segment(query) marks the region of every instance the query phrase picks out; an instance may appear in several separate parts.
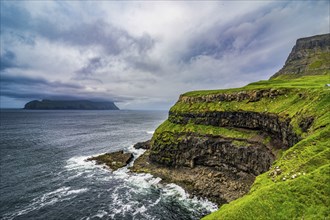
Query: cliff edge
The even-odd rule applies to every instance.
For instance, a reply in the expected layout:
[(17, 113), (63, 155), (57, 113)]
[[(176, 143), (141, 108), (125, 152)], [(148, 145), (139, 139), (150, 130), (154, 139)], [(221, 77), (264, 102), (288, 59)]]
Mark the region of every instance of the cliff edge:
[(287, 78), (291, 78), (298, 77), (306, 75), (313, 75), (328, 74), (330, 71), (330, 34), (325, 34), (304, 38), (298, 39), (290, 54), (287, 59), (283, 68), (273, 75), (270, 79), (282, 77)]
[[(131, 169), (136, 172), (149, 172), (169, 182), (174, 182), (182, 186), (193, 195), (205, 197), (219, 204), (220, 209), (204, 219), (327, 219), (330, 214), (330, 184), (330, 142), (330, 88), (326, 85), (330, 84), (329, 59), (329, 34), (298, 40), (284, 67), (270, 79), (253, 83), (241, 88), (205, 91), (194, 91), (183, 94), (169, 112), (169, 117), (154, 133), (149, 148), (144, 155), (137, 159)], [(316, 57), (323, 57), (320, 64), (312, 64)]]

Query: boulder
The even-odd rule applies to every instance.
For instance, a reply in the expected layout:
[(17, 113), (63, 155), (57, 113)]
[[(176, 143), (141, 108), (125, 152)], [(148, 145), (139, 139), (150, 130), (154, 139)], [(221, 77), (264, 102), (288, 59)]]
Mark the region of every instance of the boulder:
[(134, 157), (132, 153), (124, 153), (123, 150), (119, 151), (110, 153), (106, 153), (98, 156), (92, 157), (87, 159), (87, 161), (92, 161), (92, 160), (96, 161), (96, 164), (104, 164), (114, 171), (125, 166), (132, 161)]

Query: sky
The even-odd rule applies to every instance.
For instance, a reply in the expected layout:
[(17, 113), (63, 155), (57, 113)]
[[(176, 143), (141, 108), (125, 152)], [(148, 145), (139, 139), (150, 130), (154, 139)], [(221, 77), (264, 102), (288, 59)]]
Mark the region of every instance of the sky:
[(243, 86), (251, 82), (267, 79), (281, 68), (297, 39), (314, 35), (329, 33), (330, 20), (329, 1), (145, 1), (1, 1), (0, 100), (1, 108), (22, 108), (26, 102), (37, 99), (80, 99), (113, 101), (122, 109), (151, 109), (168, 110), (177, 100), (180, 94), (193, 90), (220, 89)]

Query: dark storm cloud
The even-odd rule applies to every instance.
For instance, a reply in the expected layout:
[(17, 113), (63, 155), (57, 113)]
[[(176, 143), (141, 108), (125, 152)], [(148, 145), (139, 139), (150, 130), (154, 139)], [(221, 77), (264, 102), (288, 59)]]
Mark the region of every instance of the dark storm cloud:
[(131, 57), (127, 57), (125, 60), (130, 67), (134, 69), (157, 74), (162, 72), (162, 69), (159, 63), (153, 61), (147, 57), (135, 57), (129, 56)]
[(143, 108), (149, 104), (156, 106), (163, 102), (172, 103), (176, 100), (179, 94), (188, 90), (225, 88), (243, 85), (253, 81), (268, 78), (282, 66), (296, 39), (303, 37), (329, 32), (329, 1), (323, 1), (207, 1), (182, 2), (168, 1), (161, 2), (83, 1), (1, 1), (1, 69), (1, 95), (14, 98), (30, 98), (71, 97), (123, 101), (126, 108)]
[(57, 90), (68, 91), (72, 91), (76, 90), (83, 89), (83, 87), (79, 85), (71, 83), (65, 83), (57, 81), (51, 82), (45, 79), (41, 78), (22, 76), (14, 76), (5, 74), (1, 74), (0, 78), (1, 90), (1, 95), (2, 95), (14, 98), (44, 98), (46, 93), (47, 96), (52, 95), (53, 92)]
[(75, 72), (83, 78), (86, 77), (91, 76), (95, 71), (103, 66), (102, 61), (100, 57), (96, 57), (89, 60), (87, 65)]
[(1, 0), (1, 31), (8, 28), (15, 29), (24, 30), (28, 30), (32, 26), (30, 22), (31, 22), (31, 16), (29, 12), (25, 9), (24, 8), (15, 6), (16, 5), (7, 4), (7, 2), (2, 2)]
[(49, 87), (51, 88), (64, 87), (76, 89), (84, 88), (83, 87), (77, 84), (71, 83), (64, 83), (59, 81), (55, 81), (51, 82), (45, 79), (41, 78), (32, 77), (22, 76), (14, 76), (5, 74), (1, 74), (1, 84), (5, 86), (10, 85), (16, 85), (20, 86), (25, 85), (35, 85), (44, 86), (48, 88)]
[[(267, 34), (271, 34), (270, 25), (271, 27), (271, 21), (268, 23), (262, 23), (257, 25), (258, 21), (259, 20), (271, 13), (270, 6), (268, 6), (260, 10), (249, 14), (243, 15), (223, 24), (224, 23), (214, 23), (210, 28), (196, 36), (191, 37), (188, 48), (182, 56), (181, 61), (188, 62), (192, 59), (201, 55), (206, 56), (210, 56), (216, 59), (220, 59), (229, 53), (234, 53), (232, 52), (241, 53), (250, 48), (255, 48), (255, 42), (261, 42), (265, 38)], [(275, 7), (274, 3), (271, 7)], [(282, 4), (281, 7), (285, 7)], [(242, 41), (239, 45), (239, 41)]]
[[(88, 24), (82, 24), (68, 28), (64, 30), (59, 30), (54, 27), (54, 24), (48, 24), (47, 20), (44, 24), (38, 26), (38, 33), (47, 38), (51, 40), (64, 42), (70, 45), (83, 46), (89, 46), (98, 45), (102, 47), (107, 54), (113, 55), (117, 55), (128, 50), (132, 50), (137, 52), (142, 53), (148, 50), (152, 47), (154, 43), (150, 36), (146, 35), (139, 37), (133, 37), (126, 32), (126, 31), (116, 27), (101, 20), (97, 20), (92, 23)], [(48, 27), (53, 27), (50, 29), (46, 27)]]
[(66, 43), (71, 46), (101, 46), (106, 53), (112, 55), (117, 55), (123, 52), (129, 51), (133, 51), (139, 54), (143, 54), (154, 46), (154, 41), (148, 34), (144, 34), (138, 37), (132, 36), (125, 30), (115, 26), (100, 19), (94, 20), (89, 23), (84, 23), (74, 24), (63, 27), (51, 19), (39, 18), (32, 17), (30, 13), (25, 9), (21, 7), (12, 5), (2, 4), (1, 26), (1, 32), (9, 32), (27, 43), (33, 43), (33, 35), (41, 36), (51, 41)]
[(8, 68), (16, 67), (18, 65), (15, 62), (16, 56), (14, 52), (13, 54), (13, 52), (9, 50), (5, 50), (3, 55), (0, 56), (0, 71), (1, 71)]
[(99, 79), (95, 77), (95, 72), (102, 68), (104, 68), (106, 64), (104, 62), (101, 57), (96, 57), (88, 60), (88, 62), (86, 65), (75, 72), (75, 76), (71, 78), (74, 80), (87, 80), (94, 81), (99, 83), (103, 83), (102, 80)]
[(96, 101), (115, 101), (119, 102), (128, 101), (132, 100), (134, 98), (127, 96), (123, 96), (109, 95), (110, 91), (103, 93), (90, 94), (84, 90), (84, 86), (78, 84), (72, 83), (65, 83), (58, 81), (49, 81), (43, 78), (20, 76), (13, 76), (5, 74), (1, 74), (0, 77), (1, 81), (0, 82), (1, 87), (0, 92), (1, 95), (13, 98), (34, 99), (51, 99), (64, 100), (87, 99), (92, 99)]

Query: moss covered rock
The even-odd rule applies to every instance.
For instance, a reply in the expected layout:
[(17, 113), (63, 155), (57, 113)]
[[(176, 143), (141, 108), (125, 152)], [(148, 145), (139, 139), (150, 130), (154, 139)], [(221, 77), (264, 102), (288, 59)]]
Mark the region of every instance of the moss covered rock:
[(108, 153), (93, 157), (86, 159), (89, 161), (96, 161), (96, 164), (104, 164), (114, 171), (125, 166), (133, 160), (133, 154), (131, 153), (124, 153), (123, 151), (120, 151), (116, 152)]

